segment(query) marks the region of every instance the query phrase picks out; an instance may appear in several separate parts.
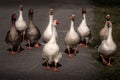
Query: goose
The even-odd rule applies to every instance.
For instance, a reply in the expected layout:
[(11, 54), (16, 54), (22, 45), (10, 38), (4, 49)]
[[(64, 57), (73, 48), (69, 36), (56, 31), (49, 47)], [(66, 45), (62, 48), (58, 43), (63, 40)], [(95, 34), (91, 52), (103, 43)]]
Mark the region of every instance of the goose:
[[(86, 19), (86, 9), (84, 8), (82, 8), (82, 20), (78, 28), (77, 29), (78, 32), (81, 38), (81, 41), (85, 40), (86, 44), (85, 47), (88, 48), (89, 38), (91, 37), (91, 33), (89, 27), (87, 26)], [(80, 46), (83, 46), (84, 44), (80, 42)]]
[(33, 49), (31, 47), (31, 43), (35, 43), (34, 46), (35, 48), (39, 48), (40, 46), (38, 42), (39, 38), (40, 40), (41, 35), (40, 31), (37, 27), (37, 25), (36, 27), (33, 21), (33, 9), (29, 9), (29, 13), (28, 11), (29, 17), (29, 23), (27, 29), (25, 31), (25, 40), (27, 41), (28, 45), (28, 49)]
[(49, 39), (48, 44), (47, 42), (43, 48), (42, 58), (46, 60), (47, 65), (46, 69), (48, 70), (51, 69), (49, 65), (50, 63), (54, 61), (55, 65), (54, 69), (52, 70), (56, 72), (60, 70), (57, 69), (57, 64), (59, 61), (61, 57), (62, 59), (62, 53), (60, 52), (59, 45), (58, 46), (57, 41), (55, 35), (55, 28), (59, 23), (59, 21), (58, 20), (54, 20), (53, 22), (53, 26), (52, 31), (53, 29), (52, 34), (52, 36), (50, 40)]
[[(112, 24), (109, 20), (107, 23), (108, 28), (109, 26), (109, 31), (107, 39), (102, 41), (99, 47), (98, 48), (98, 52), (100, 56), (102, 59), (103, 64), (107, 65), (108, 66), (112, 66), (112, 64), (110, 63), (112, 56), (114, 56), (116, 53), (117, 46), (116, 45), (114, 41), (113, 42), (112, 33)], [(107, 62), (105, 58), (108, 58), (108, 62)]]
[[(53, 17), (54, 10), (52, 9), (50, 9), (49, 12), (49, 21), (48, 25), (43, 33), (42, 39), (44, 43), (47, 43), (50, 39), (52, 36), (52, 29)], [(57, 37), (57, 33), (55, 31), (56, 35)]]
[(107, 37), (109, 32), (108, 29), (109, 31), (107, 24), (107, 23), (110, 19), (110, 15), (108, 14), (106, 17), (106, 22), (104, 28), (101, 29), (99, 33), (99, 36), (101, 41), (107, 39)]
[(7, 33), (5, 40), (6, 42), (9, 46), (11, 50), (11, 53), (9, 54), (16, 54), (16, 53), (13, 49), (14, 47), (18, 47), (17, 48), (18, 53), (20, 50), (20, 44), (22, 40), (20, 33), (18, 33), (18, 31), (16, 29), (15, 24), (16, 18), (16, 14), (13, 13), (11, 17), (12, 23), (12, 25), (10, 29)]
[(75, 30), (74, 27), (75, 15), (72, 15), (71, 20), (71, 24), (69, 32), (66, 33), (65, 42), (66, 45), (68, 50), (68, 57), (71, 58), (72, 57), (70, 51), (71, 46), (73, 49), (74, 47), (74, 54), (76, 55), (77, 48), (77, 44), (78, 44), (80, 39), (78, 34)]
[(16, 28), (21, 34), (24, 42), (24, 38), (25, 30), (27, 27), (26, 21), (23, 19), (23, 5), (20, 5), (19, 10), (19, 16), (15, 24), (16, 26)]

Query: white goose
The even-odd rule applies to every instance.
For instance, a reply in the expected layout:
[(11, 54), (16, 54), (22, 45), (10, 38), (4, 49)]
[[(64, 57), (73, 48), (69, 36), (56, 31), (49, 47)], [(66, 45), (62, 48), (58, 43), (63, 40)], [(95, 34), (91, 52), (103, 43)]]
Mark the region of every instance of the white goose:
[(71, 24), (69, 32), (67, 32), (65, 39), (65, 43), (67, 47), (68, 51), (68, 57), (71, 58), (72, 57), (70, 51), (71, 46), (73, 49), (74, 47), (74, 54), (76, 55), (77, 48), (77, 44), (78, 44), (80, 39), (78, 34), (75, 30), (74, 27), (75, 15), (72, 15), (71, 20)]
[(24, 37), (25, 31), (27, 27), (26, 22), (23, 18), (23, 5), (20, 5), (19, 12), (19, 16), (15, 24), (16, 25), (16, 29), (20, 32), (23, 38), (24, 41)]
[(48, 44), (47, 42), (43, 48), (43, 51), (42, 56), (46, 61), (47, 65), (46, 69), (50, 70), (48, 69), (50, 69), (49, 64), (50, 63), (54, 61), (55, 65), (55, 68), (52, 70), (56, 72), (57, 70), (58, 72), (57, 65), (57, 64), (62, 56), (61, 51), (60, 53), (59, 45), (57, 43), (55, 35), (55, 27), (59, 24), (58, 20), (54, 20), (53, 25), (52, 31), (53, 29), (52, 34), (52, 36), (50, 40), (49, 39)]
[(99, 33), (99, 36), (101, 41), (107, 39), (109, 31), (108, 32), (109, 29), (107, 25), (107, 23), (110, 19), (110, 15), (108, 14), (106, 17), (106, 22), (104, 28), (101, 29)]
[[(112, 33), (112, 24), (109, 20), (109, 22), (107, 22), (107, 26), (109, 27), (109, 31), (107, 39), (102, 41), (102, 42), (98, 49), (98, 53), (99, 53), (102, 59), (103, 64), (107, 64), (107, 66), (112, 66), (110, 62), (111, 61), (111, 57), (116, 54), (115, 53), (117, 47), (114, 41), (113, 42)], [(110, 59), (109, 60), (108, 63), (105, 59), (106, 57)]]
[[(53, 17), (53, 9), (50, 9), (49, 14), (49, 21), (48, 25), (43, 34), (42, 38), (44, 43), (47, 43), (50, 39), (52, 36), (52, 29)], [(56, 34), (57, 34), (57, 33), (56, 32)]]
[[(81, 38), (81, 40), (82, 42), (85, 38), (86, 44), (85, 46), (87, 49), (88, 45), (87, 45), (89, 41), (90, 31), (89, 27), (87, 26), (86, 19), (86, 9), (82, 9), (82, 17), (83, 17), (82, 21), (77, 30)], [(80, 46), (83, 46), (83, 43), (80, 43)]]

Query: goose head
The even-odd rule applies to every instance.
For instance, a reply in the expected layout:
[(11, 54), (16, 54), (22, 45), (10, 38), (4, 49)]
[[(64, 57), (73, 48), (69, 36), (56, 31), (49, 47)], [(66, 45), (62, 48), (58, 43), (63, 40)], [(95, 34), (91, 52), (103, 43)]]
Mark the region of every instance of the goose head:
[(19, 11), (23, 11), (23, 5), (20, 5), (19, 9), (21, 10)]
[(109, 13), (106, 17), (106, 20), (109, 21), (110, 21), (110, 17)]
[(54, 26), (56, 26), (60, 24), (60, 21), (58, 20), (54, 20), (53, 23)]
[(53, 9), (50, 9), (49, 12), (50, 15), (53, 15), (54, 11)]
[(82, 14), (86, 14), (86, 8), (82, 8)]
[(33, 9), (29, 9), (29, 13), (28, 11), (29, 16), (33, 15)]
[(16, 14), (14, 12), (11, 17), (11, 20), (13, 24), (15, 23), (16, 19)]
[(71, 18), (72, 21), (75, 21), (75, 17), (76, 19), (75, 15), (72, 15)]
[(82, 8), (82, 12), (83, 20), (85, 18), (86, 10), (86, 8)]

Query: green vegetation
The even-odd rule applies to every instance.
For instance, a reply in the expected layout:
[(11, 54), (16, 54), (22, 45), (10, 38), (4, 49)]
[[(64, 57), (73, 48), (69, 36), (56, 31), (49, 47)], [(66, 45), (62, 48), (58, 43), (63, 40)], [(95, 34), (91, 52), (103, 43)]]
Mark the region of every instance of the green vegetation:
[(103, 77), (100, 77), (102, 78), (98, 80), (120, 80), (120, 75), (119, 77), (120, 73), (120, 0), (92, 0), (94, 1), (95, 9), (95, 18), (94, 33), (97, 33), (93, 35), (95, 36), (95, 39), (93, 40), (93, 44), (95, 44), (92, 46), (99, 45), (100, 43), (98, 35), (100, 30), (104, 27), (105, 21), (106, 19), (105, 18), (107, 14), (110, 14), (112, 23), (113, 23), (113, 39), (117, 45), (117, 52), (116, 56), (113, 57), (113, 59), (112, 63), (113, 67), (109, 67), (102, 65), (102, 64), (98, 59), (99, 57), (99, 55), (97, 53), (97, 48), (96, 50), (93, 54), (93, 57), (99, 61), (97, 62), (99, 62), (96, 66), (100, 68), (101, 70), (102, 75), (103, 73)]

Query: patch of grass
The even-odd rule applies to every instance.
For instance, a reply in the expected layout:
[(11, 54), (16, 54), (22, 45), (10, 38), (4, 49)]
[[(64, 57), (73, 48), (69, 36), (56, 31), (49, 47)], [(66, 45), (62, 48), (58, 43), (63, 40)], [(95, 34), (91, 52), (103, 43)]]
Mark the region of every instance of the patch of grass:
[(93, 5), (100, 6), (107, 6), (105, 7), (112, 6), (120, 6), (120, 0), (94, 0), (92, 1), (96, 4)]
[(109, 67), (102, 65), (103, 64), (99, 61), (98, 57), (99, 59), (99, 56), (97, 52), (97, 48), (96, 51), (92, 54), (95, 59), (98, 60), (99, 64), (98, 62), (97, 67), (99, 67), (101, 70), (101, 74), (103, 74), (103, 78), (102, 76), (99, 80), (120, 80), (120, 75), (119, 77), (120, 73), (120, 35), (119, 37), (120, 33), (120, 0), (93, 0), (95, 5), (95, 20), (94, 31), (92, 32), (97, 33), (93, 35), (95, 38), (93, 42), (94, 44), (93, 46), (99, 45), (100, 43), (98, 35), (99, 35), (99, 31), (104, 27), (105, 21), (106, 19), (105, 18), (107, 14), (110, 14), (112, 23), (113, 23), (113, 31), (112, 36), (113, 34), (113, 39), (117, 45), (117, 53), (113, 58), (113, 59), (112, 63), (113, 67)]

